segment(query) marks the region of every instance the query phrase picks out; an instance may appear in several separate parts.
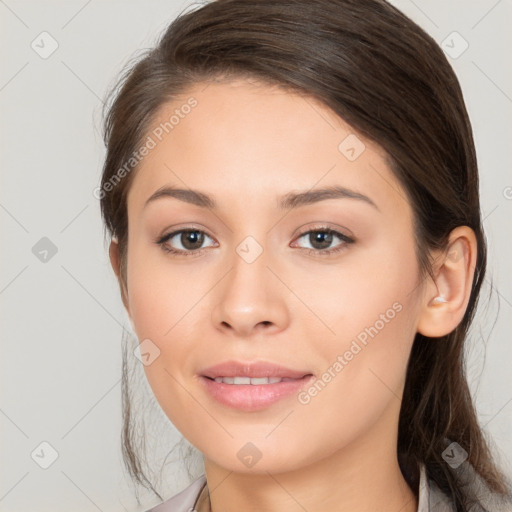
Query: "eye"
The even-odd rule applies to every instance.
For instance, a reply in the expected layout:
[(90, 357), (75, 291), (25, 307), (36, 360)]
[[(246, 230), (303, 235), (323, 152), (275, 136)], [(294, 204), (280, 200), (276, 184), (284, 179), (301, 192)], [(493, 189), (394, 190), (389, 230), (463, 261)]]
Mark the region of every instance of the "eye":
[[(170, 253), (175, 255), (192, 256), (202, 254), (207, 247), (202, 247), (206, 239), (214, 240), (203, 231), (198, 229), (189, 228), (174, 231), (159, 238), (155, 241), (166, 253)], [(300, 235), (297, 240), (303, 239), (313, 247), (311, 248), (299, 245), (298, 247), (305, 250), (310, 254), (322, 256), (340, 252), (345, 249), (347, 245), (353, 243), (353, 239), (337, 231), (327, 227), (322, 227), (316, 229), (308, 230)], [(337, 238), (340, 242), (333, 248), (329, 248)], [(215, 246), (215, 242), (209, 246)]]
[(197, 229), (184, 229), (180, 230), (177, 230), (163, 236), (155, 242), (166, 252), (185, 256), (201, 254), (204, 250), (203, 245), (206, 237), (212, 239), (204, 231)]
[[(335, 230), (325, 227), (323, 227), (307, 231), (298, 237), (299, 240), (304, 238), (306, 243), (310, 244), (312, 248), (298, 246), (307, 250), (309, 254), (318, 255), (327, 255), (339, 252), (345, 249), (347, 245), (353, 243), (355, 240)], [(341, 242), (333, 248), (329, 248), (333, 243), (338, 238)]]

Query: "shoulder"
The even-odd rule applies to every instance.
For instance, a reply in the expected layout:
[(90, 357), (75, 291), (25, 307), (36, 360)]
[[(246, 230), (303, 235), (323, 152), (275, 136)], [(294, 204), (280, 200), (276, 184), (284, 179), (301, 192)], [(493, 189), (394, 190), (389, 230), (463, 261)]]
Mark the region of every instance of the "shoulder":
[(188, 512), (194, 508), (195, 503), (206, 483), (206, 478), (204, 474), (179, 493), (160, 504), (146, 511), (147, 512)]

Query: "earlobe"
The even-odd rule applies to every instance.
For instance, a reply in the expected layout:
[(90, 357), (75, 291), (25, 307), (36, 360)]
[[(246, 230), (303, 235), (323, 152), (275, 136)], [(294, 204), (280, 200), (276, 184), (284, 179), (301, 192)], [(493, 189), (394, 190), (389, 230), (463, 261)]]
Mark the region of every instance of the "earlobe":
[(431, 302), (431, 304), (435, 304), (446, 303), (448, 302), (445, 297), (444, 297), (441, 295), (438, 296), (433, 298)]
[(466, 226), (459, 226), (450, 233), (447, 249), (439, 255), (434, 266), (435, 280), (430, 279), (425, 288), (422, 307), (417, 327), (417, 331), (427, 337), (439, 337), (447, 335), (455, 329), (463, 319), (471, 293), (476, 261), (477, 245), (476, 238), (472, 229)]

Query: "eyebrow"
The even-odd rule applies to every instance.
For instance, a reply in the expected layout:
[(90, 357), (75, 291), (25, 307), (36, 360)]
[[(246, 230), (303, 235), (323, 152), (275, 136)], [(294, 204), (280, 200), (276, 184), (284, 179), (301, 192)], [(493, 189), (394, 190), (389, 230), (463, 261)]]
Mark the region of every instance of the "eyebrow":
[[(290, 192), (279, 198), (278, 205), (280, 209), (284, 210), (313, 204), (325, 200), (346, 198), (359, 200), (368, 204), (379, 210), (378, 206), (368, 196), (340, 186), (332, 186), (323, 188), (310, 190), (302, 192)], [(147, 200), (144, 207), (152, 202), (162, 198), (174, 198), (198, 206), (214, 210), (218, 208), (218, 205), (214, 198), (200, 191), (189, 189), (180, 189), (167, 186), (163, 186), (154, 192)]]

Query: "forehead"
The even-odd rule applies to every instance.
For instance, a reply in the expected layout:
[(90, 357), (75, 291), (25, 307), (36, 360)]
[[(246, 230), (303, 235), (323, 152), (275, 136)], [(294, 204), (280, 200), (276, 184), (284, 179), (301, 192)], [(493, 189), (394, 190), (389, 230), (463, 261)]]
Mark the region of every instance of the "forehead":
[(318, 100), (273, 86), (238, 79), (238, 81), (196, 84), (178, 97), (162, 106), (155, 115), (147, 131), (145, 141), (151, 139), (152, 148), (138, 165), (128, 196), (128, 209), (142, 209), (146, 200), (160, 187), (167, 185), (204, 191), (218, 199), (219, 204), (238, 202), (247, 208), (251, 203), (260, 208), (269, 199), (269, 206), (275, 206), (275, 198), (292, 190), (306, 190), (327, 186), (340, 185), (373, 197), (386, 208), (390, 206), (407, 210), (405, 194), (387, 164), (385, 152), (377, 145), (359, 135), (354, 129)]

